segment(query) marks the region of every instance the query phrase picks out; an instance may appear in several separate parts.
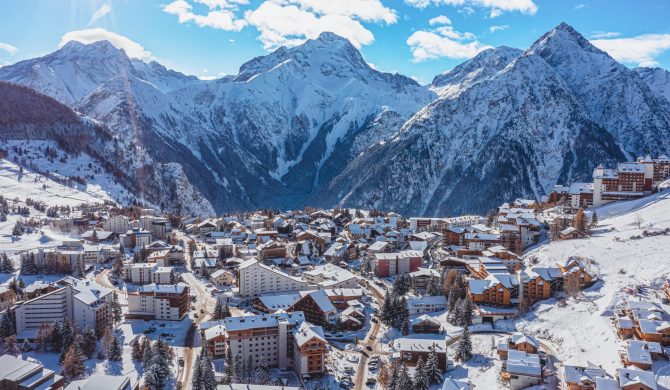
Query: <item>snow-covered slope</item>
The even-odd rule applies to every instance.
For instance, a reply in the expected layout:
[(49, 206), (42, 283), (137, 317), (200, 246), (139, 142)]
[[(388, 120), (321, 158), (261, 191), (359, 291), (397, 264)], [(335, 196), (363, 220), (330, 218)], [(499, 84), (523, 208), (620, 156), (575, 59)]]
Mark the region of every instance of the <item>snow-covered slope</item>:
[[(0, 144), (0, 148), (6, 153), (9, 160), (27, 170), (38, 173), (62, 184), (76, 185), (79, 191), (106, 194), (115, 201), (125, 205), (136, 202), (159, 206), (170, 211), (177, 211), (187, 214), (212, 214), (214, 209), (188, 181), (182, 169), (174, 164), (161, 164), (147, 158), (143, 158), (141, 149), (134, 150), (126, 146), (133, 142), (125, 142), (101, 123), (79, 115), (66, 106), (29, 88), (10, 83), (0, 82)], [(13, 187), (18, 191), (22, 190), (19, 185)], [(30, 192), (31, 188), (25, 188), (25, 192)]]
[(522, 55), (523, 51), (518, 49), (502, 46), (501, 47), (484, 50), (471, 59), (457, 66), (453, 69), (434, 78), (430, 86), (431, 89), (441, 96), (455, 96), (475, 83), (490, 77), (503, 69), (513, 61)]
[(649, 68), (643, 67), (634, 69), (647, 84), (650, 88), (653, 91), (669, 100), (670, 100), (670, 72), (661, 68)]
[[(639, 297), (629, 296), (627, 290), (639, 286), (660, 286), (660, 282), (670, 271), (670, 260), (666, 249), (670, 247), (670, 234), (643, 237), (642, 232), (659, 232), (670, 228), (670, 192), (666, 192), (635, 201), (614, 203), (597, 209), (600, 222), (592, 237), (587, 239), (554, 242), (540, 247), (525, 256), (538, 260), (537, 266), (551, 266), (572, 256), (580, 256), (586, 259), (601, 280), (586, 291), (577, 301), (569, 299), (565, 307), (560, 307), (554, 299), (540, 304), (529, 314), (516, 324), (517, 328), (544, 339), (556, 347), (560, 359), (566, 363), (586, 365), (588, 361), (602, 366), (612, 374), (621, 363), (617, 352), (624, 344), (616, 335), (614, 326), (610, 320), (615, 308), (622, 304), (624, 298), (638, 300)], [(646, 299), (659, 302), (653, 291), (645, 290)], [(638, 229), (638, 219), (642, 221)]]
[[(670, 104), (635, 71), (629, 70), (595, 47), (565, 23), (540, 38), (526, 52), (506, 47), (488, 50), (436, 78), (430, 86), (421, 86), (405, 76), (373, 70), (349, 41), (329, 32), (296, 47), (279, 49), (242, 65), (238, 75), (207, 82), (169, 70), (159, 64), (134, 60), (105, 41), (92, 44), (69, 43), (53, 54), (0, 68), (0, 79), (22, 83), (66, 103), (77, 111), (105, 125), (123, 151), (120, 160), (131, 170), (157, 169), (161, 180), (169, 180), (173, 172), (181, 172), (182, 184), (191, 186), (187, 192), (204, 199), (218, 212), (265, 207), (295, 208), (310, 204), (373, 207), (398, 210), (410, 214), (438, 214), (483, 211), (517, 196), (540, 197), (558, 181), (588, 180), (593, 167), (648, 153), (654, 155), (670, 153)], [(149, 198), (159, 197), (159, 184), (149, 190)], [(170, 197), (158, 201), (170, 205)]]

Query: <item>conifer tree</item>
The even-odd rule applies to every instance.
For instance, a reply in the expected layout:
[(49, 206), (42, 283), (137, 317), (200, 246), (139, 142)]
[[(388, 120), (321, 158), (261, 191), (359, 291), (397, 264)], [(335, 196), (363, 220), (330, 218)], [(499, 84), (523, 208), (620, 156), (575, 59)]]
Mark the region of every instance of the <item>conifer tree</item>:
[(15, 271), (14, 266), (12, 262), (9, 258), (6, 253), (3, 252), (1, 256), (0, 254), (1, 259), (0, 264), (0, 273), (12, 273)]
[(215, 375), (210, 353), (208, 347), (203, 349), (202, 357), (200, 362), (201, 368), (201, 390), (215, 390), (217, 386), (216, 383)]
[(122, 348), (118, 339), (116, 335), (112, 336), (112, 341), (110, 345), (110, 348), (107, 354), (109, 360), (112, 361), (121, 361), (122, 359)]
[(3, 345), (4, 351), (4, 353), (16, 356), (17, 355), (18, 355), (20, 351), (17, 344), (16, 336), (15, 335), (11, 335), (5, 338), (4, 339)]
[(396, 388), (398, 390), (413, 390), (413, 384), (407, 368), (405, 364), (403, 363), (400, 368), (398, 374), (398, 380)]
[(401, 332), (403, 336), (408, 336), (409, 334), (409, 319), (404, 317), (401, 328)]
[(429, 390), (430, 384), (427, 373), (426, 366), (422, 357), (420, 357), (417, 361), (413, 383), (416, 390)]
[(596, 227), (598, 226), (599, 220), (598, 222), (598, 217), (596, 212), (594, 209), (591, 219), (591, 228)]
[(69, 381), (77, 379), (83, 375), (85, 370), (84, 363), (84, 356), (79, 349), (76, 344), (72, 344), (68, 349), (64, 356), (62, 364), (62, 368), (63, 376)]
[(5, 339), (5, 338), (15, 334), (13, 322), (10, 317), (10, 316), (7, 310), (1, 314), (0, 321), (0, 338)]
[(24, 338), (23, 345), (22, 343), (21, 350), (23, 352), (28, 352), (32, 351), (32, 346), (29, 341), (28, 338)]
[(469, 330), (466, 325), (463, 329), (463, 333), (459, 342), (457, 346), (456, 353), (456, 357), (455, 355), (456, 360), (463, 362), (470, 360), (472, 357), (472, 345), (470, 337)]
[(94, 331), (87, 327), (82, 333), (80, 339), (80, 347), (82, 352), (87, 358), (91, 358), (96, 349), (97, 339)]
[(192, 381), (191, 386), (192, 390), (202, 390), (202, 354), (198, 354), (196, 358), (193, 366)]
[(234, 383), (236, 379), (235, 374), (236, 374), (235, 369), (235, 362), (232, 353), (231, 348), (227, 348), (226, 353), (225, 360), (224, 358), (225, 366), (224, 371), (225, 375), (224, 379), (230, 383)]
[(441, 383), (442, 377), (442, 370), (439, 364), (439, 360), (435, 351), (435, 345), (433, 348), (425, 364), (425, 375), (427, 379), (430, 384), (436, 384)]
[(115, 326), (119, 324), (120, 324), (123, 319), (122, 310), (121, 306), (119, 302), (118, 294), (114, 290), (112, 297), (112, 301), (110, 305), (110, 307), (112, 314), (112, 324)]
[(137, 336), (132, 339), (130, 343), (131, 349), (131, 355), (133, 360), (136, 361), (140, 361), (142, 358), (142, 352), (141, 345), (139, 340), (140, 336)]

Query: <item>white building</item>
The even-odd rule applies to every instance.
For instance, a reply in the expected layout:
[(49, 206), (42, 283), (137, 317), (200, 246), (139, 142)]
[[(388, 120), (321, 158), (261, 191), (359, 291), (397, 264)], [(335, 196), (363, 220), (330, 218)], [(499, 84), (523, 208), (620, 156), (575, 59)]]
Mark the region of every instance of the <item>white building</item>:
[(447, 310), (448, 306), (447, 300), (445, 296), (442, 295), (438, 296), (427, 296), (412, 298), (407, 298), (407, 304), (408, 310), (410, 315), (420, 314)]
[(294, 291), (298, 291), (308, 289), (308, 284), (300, 278), (289, 275), (279, 270), (260, 263), (256, 260), (247, 260), (239, 266), (239, 278), (238, 283), (239, 289), (239, 293), (242, 298), (251, 298), (259, 296), (263, 294)]
[(347, 270), (330, 263), (324, 265), (318, 266), (311, 270), (303, 273), (303, 276), (307, 282), (313, 285), (317, 285), (324, 288), (359, 288), (357, 276)]
[(66, 277), (55, 284), (60, 288), (20, 304), (15, 308), (17, 335), (25, 331), (24, 336), (33, 336), (43, 322), (53, 323), (67, 319), (72, 322), (74, 326), (81, 330), (88, 328), (100, 331), (109, 324), (110, 316), (109, 304), (112, 300), (113, 291), (89, 280), (82, 280), (71, 277)]
[(126, 281), (137, 284), (148, 284), (152, 283), (161, 284), (174, 284), (176, 276), (173, 271), (173, 267), (166, 267), (160, 266), (154, 263), (128, 263), (124, 265), (125, 277)]
[(142, 286), (137, 292), (128, 292), (128, 312), (125, 318), (132, 319), (180, 320), (188, 314), (189, 296), (189, 286), (183, 283), (171, 285), (164, 285), (150, 284)]
[(510, 350), (506, 361), (503, 366), (503, 370), (509, 374), (510, 380), (510, 388), (513, 390), (525, 389), (532, 386), (539, 385), (542, 381), (542, 370), (538, 354), (531, 354), (524, 351)]
[(122, 234), (127, 232), (130, 228), (130, 221), (128, 217), (121, 215), (114, 215), (104, 222), (103, 223), (103, 230), (111, 232), (118, 234)]

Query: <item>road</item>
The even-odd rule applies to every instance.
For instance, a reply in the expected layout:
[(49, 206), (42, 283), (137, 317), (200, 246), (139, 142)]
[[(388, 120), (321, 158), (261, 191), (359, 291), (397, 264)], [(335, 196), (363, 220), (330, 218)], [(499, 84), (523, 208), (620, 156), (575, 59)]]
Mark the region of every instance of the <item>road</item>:
[[(379, 322), (372, 322), (372, 325), (365, 339), (358, 344), (363, 348), (364, 353), (362, 353), (356, 371), (356, 377), (354, 383), (354, 390), (362, 390), (367, 377), (367, 364), (368, 358), (365, 354), (380, 354), (384, 352), (380, 346), (378, 335), (380, 328)], [(374, 286), (370, 283), (367, 284), (370, 286), (369, 291), (371, 291), (374, 298), (378, 302), (378, 307), (382, 307), (384, 300), (383, 294)], [(369, 345), (373, 349), (371, 351), (366, 350)]]

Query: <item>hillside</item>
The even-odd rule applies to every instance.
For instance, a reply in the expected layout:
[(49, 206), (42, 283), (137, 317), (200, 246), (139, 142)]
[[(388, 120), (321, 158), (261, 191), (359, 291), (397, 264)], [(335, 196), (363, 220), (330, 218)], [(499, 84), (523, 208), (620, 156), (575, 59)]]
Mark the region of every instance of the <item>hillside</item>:
[(623, 346), (623, 341), (616, 336), (615, 329), (610, 319), (614, 309), (621, 305), (623, 298), (638, 300), (638, 297), (628, 295), (627, 289), (643, 286), (642, 295), (654, 301), (660, 301), (653, 291), (647, 290), (644, 286), (660, 287), (660, 281), (670, 273), (670, 260), (667, 249), (670, 245), (670, 234), (644, 237), (643, 232), (659, 232), (670, 228), (670, 192), (665, 191), (656, 195), (634, 201), (613, 203), (596, 209), (600, 222), (592, 237), (587, 239), (554, 242), (543, 246), (527, 254), (526, 259), (537, 259), (537, 266), (555, 266), (556, 262), (564, 260), (571, 256), (580, 256), (590, 262), (591, 268), (601, 280), (586, 291), (578, 300), (568, 299), (566, 307), (560, 307), (554, 299), (539, 303), (532, 312), (512, 325), (549, 342), (556, 347), (559, 357), (564, 363), (585, 365), (589, 362), (602, 366), (611, 374), (621, 365), (617, 351)]

